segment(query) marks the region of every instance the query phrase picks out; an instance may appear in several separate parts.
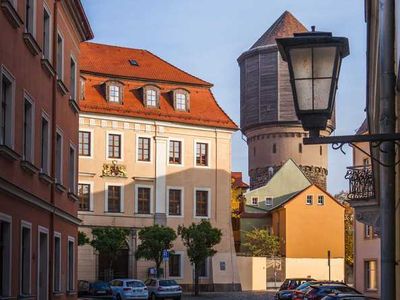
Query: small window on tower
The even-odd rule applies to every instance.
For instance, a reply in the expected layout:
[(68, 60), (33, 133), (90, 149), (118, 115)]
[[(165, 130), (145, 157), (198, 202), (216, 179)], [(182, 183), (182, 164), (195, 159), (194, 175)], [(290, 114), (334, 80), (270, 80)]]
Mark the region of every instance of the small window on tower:
[(322, 156), (322, 152), (323, 152), (322, 146), (320, 146), (320, 156)]
[(300, 142), (299, 147), (299, 153), (303, 153), (302, 152), (303, 148), (302, 150), (302, 145)]
[(253, 155), (255, 158), (256, 154), (256, 147), (253, 147)]
[(273, 144), (272, 151), (274, 153), (278, 152), (277, 151), (277, 147), (276, 144)]

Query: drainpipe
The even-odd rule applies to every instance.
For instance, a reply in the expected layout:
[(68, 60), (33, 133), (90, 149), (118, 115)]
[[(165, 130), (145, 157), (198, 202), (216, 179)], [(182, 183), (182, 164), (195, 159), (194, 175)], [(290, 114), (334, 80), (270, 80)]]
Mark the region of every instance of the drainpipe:
[[(391, 300), (396, 298), (395, 268), (395, 169), (394, 165), (395, 159), (395, 148), (393, 142), (385, 142), (381, 144), (380, 158), (383, 163), (392, 166), (388, 167), (381, 166), (379, 170), (380, 188), (379, 194), (380, 200), (381, 236), (381, 299), (386, 300)], [(394, 71), (395, 59), (394, 49), (395, 31), (395, 0), (380, 0), (379, 5), (380, 9), (379, 13), (380, 57), (380, 100), (379, 98), (380, 112), (379, 121), (380, 133), (393, 134), (395, 131), (396, 116), (395, 115), (395, 75)]]

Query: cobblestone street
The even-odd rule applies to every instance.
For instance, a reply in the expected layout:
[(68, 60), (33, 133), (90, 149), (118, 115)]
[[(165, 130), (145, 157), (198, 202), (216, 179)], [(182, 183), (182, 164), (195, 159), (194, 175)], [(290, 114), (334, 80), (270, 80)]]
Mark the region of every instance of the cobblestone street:
[(208, 299), (227, 300), (261, 300), (272, 300), (275, 293), (276, 292), (231, 292), (229, 293), (203, 293), (198, 297), (191, 296), (190, 294), (187, 294), (182, 297), (182, 299), (187, 300), (191, 299), (204, 300)]

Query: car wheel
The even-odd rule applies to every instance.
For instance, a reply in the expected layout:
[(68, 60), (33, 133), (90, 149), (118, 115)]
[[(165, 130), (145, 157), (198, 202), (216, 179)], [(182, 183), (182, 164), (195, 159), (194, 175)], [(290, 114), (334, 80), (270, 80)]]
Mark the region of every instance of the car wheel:
[(120, 294), (117, 294), (116, 298), (117, 300), (121, 300), (121, 298)]
[(181, 300), (181, 296), (179, 296), (174, 299), (178, 300)]
[(151, 300), (158, 300), (158, 297), (153, 293), (151, 296)]

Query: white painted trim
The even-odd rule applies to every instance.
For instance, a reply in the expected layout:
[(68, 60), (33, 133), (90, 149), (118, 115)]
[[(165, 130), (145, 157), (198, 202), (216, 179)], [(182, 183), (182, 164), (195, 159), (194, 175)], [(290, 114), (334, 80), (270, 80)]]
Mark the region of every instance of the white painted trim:
[(168, 266), (168, 278), (171, 279), (177, 280), (185, 278), (184, 277), (184, 265), (185, 251), (174, 251), (174, 254), (179, 255), (180, 255), (180, 276), (169, 276), (169, 263)]
[[(136, 159), (136, 163), (138, 163), (151, 164), (153, 161), (153, 154), (155, 147), (153, 147), (154, 139), (154, 135), (146, 134), (142, 134), (142, 133), (136, 135), (135, 155)], [(139, 149), (139, 138), (148, 138), (149, 140), (149, 144), (150, 150), (149, 148), (150, 153), (149, 158), (151, 159), (148, 161), (142, 161), (138, 159)]]
[[(306, 194), (306, 205), (313, 205), (314, 203), (314, 198), (312, 194), (308, 194), (307, 196)], [(308, 202), (308, 198), (310, 195), (311, 199), (311, 203)]]
[[(111, 130), (107, 130), (106, 133), (106, 139), (105, 156), (106, 160), (109, 160), (114, 161), (112, 160), (119, 161), (123, 161), (124, 159), (124, 132), (122, 131)], [(109, 134), (114, 134), (119, 135), (121, 136), (120, 145), (120, 153), (121, 158), (112, 158), (108, 157), (108, 153), (109, 141), (108, 136), (109, 138)]]
[[(183, 138), (174, 137), (170, 137), (168, 138), (167, 151), (167, 165), (171, 167), (184, 167), (184, 159), (185, 147), (185, 143)], [(181, 142), (181, 154), (180, 152), (181, 158), (181, 163), (179, 164), (170, 163), (169, 160), (170, 142), (173, 141), (177, 141)]]
[(49, 248), (49, 231), (48, 229), (44, 227), (39, 225), (38, 227), (37, 238), (37, 264), (36, 283), (37, 299), (42, 299), (39, 293), (40, 287), (39, 289), (40, 261), (40, 234), (42, 233), (46, 235), (47, 237), (47, 246), (46, 244), (47, 250), (47, 259), (46, 276), (45, 276), (47, 284), (47, 290), (45, 294), (45, 300), (49, 299), (48, 298), (49, 284), (49, 275), (48, 277), (49, 271), (49, 261), (50, 257)]
[[(21, 219), (20, 236), (20, 246), (19, 244), (20, 252), (20, 258), (19, 271), (21, 271), (22, 254), (22, 242), (23, 238), (22, 234), (23, 228), (25, 228), (29, 229), (30, 249), (29, 257), (32, 258), (32, 224), (29, 222), (22, 220)], [(30, 259), (29, 262), (29, 270), (28, 274), (29, 278), (29, 294), (33, 293), (32, 292), (32, 275), (31, 277), (32, 271), (32, 259)], [(19, 278), (19, 289), (20, 295), (24, 295), (22, 289), (22, 272), (21, 272)]]
[[(79, 131), (82, 132), (89, 132), (90, 134), (90, 154), (89, 156), (85, 156), (79, 155), (79, 151), (78, 150), (79, 159), (93, 159), (94, 155), (94, 129), (92, 128), (83, 127), (79, 127)], [(108, 138), (106, 142), (107, 144), (108, 140)], [(106, 154), (107, 156), (108, 152), (108, 150)], [(108, 149), (108, 146), (107, 147)]]
[[(212, 149), (211, 144), (211, 140), (207, 139), (194, 139), (193, 144), (193, 164), (194, 168), (208, 169), (212, 168), (211, 159), (211, 155)], [(197, 154), (196, 149), (197, 143), (203, 143), (208, 145), (207, 150), (207, 163), (209, 163), (205, 166), (198, 166), (196, 163), (196, 156)]]
[[(9, 270), (8, 275), (9, 273), (8, 280), (8, 287), (7, 296), (11, 296), (11, 288), (12, 268), (12, 258), (13, 250), (12, 252), (13, 238), (13, 231), (12, 216), (5, 214), (0, 212), (0, 219), (1, 221), (9, 223), (9, 250), (8, 248), (9, 253), (9, 257), (8, 264)], [(2, 271), (1, 269), (0, 272)]]
[[(154, 191), (154, 187), (153, 185), (139, 184), (135, 184), (135, 196), (134, 211), (135, 215), (140, 216), (152, 216), (150, 215), (154, 214), (154, 203), (153, 205), (154, 197), (153, 195)], [(138, 188), (150, 188), (150, 214), (139, 214), (138, 211)]]
[(11, 83), (11, 102), (10, 104), (11, 108), (9, 116), (11, 117), (10, 123), (10, 127), (8, 135), (10, 140), (9, 141), (5, 140), (4, 139), (3, 144), (8, 145), (11, 149), (15, 150), (15, 113), (16, 91), (16, 82), (15, 78), (9, 70), (2, 64), (0, 67), (0, 78), (0, 94), (1, 96), (3, 92), (2, 89), (2, 78), (3, 76), (7, 78)]
[(75, 242), (75, 238), (70, 236), (68, 236), (67, 243), (67, 252), (66, 277), (67, 275), (66, 280), (67, 284), (66, 285), (66, 289), (67, 291), (71, 291), (69, 288), (70, 284), (69, 279), (69, 275), (71, 271), (69, 267), (69, 254), (70, 256), (69, 249), (69, 242), (73, 242), (73, 250), (74, 248), (73, 257), (72, 270), (73, 278), (72, 287), (72, 291), (76, 290), (75, 289), (75, 279), (76, 281), (75, 274), (75, 269), (76, 257)]
[(62, 58), (61, 65), (61, 77), (58, 73), (58, 67), (56, 66), (57, 79), (64, 81), (65, 69), (65, 41), (64, 37), (59, 28), (57, 28), (57, 38), (56, 47), (55, 52), (56, 50), (56, 60), (57, 66), (59, 62), (58, 59), (58, 36), (62, 37), (61, 38), (62, 43), (60, 44), (62, 45), (61, 50), (62, 51), (61, 58)]
[(89, 203), (89, 211), (80, 211), (78, 206), (78, 212), (93, 212), (94, 210), (94, 198), (93, 200), (94, 193), (93, 191), (94, 183), (93, 181), (89, 181), (79, 180), (78, 184), (86, 184), (90, 186)]
[[(22, 107), (22, 113), (24, 123), (25, 121), (25, 110), (24, 108), (25, 104), (25, 100), (27, 100), (31, 105), (31, 125), (30, 123), (31, 129), (31, 147), (30, 152), (31, 157), (28, 161), (34, 164), (35, 160), (35, 156), (34, 152), (35, 148), (35, 123), (36, 125), (35, 118), (35, 102), (33, 98), (28, 91), (24, 89), (24, 99)], [(24, 143), (24, 133), (23, 131), (22, 138), (22, 143)], [(22, 158), (26, 160), (26, 156)]]
[[(49, 56), (48, 60), (51, 62), (52, 61), (53, 49), (52, 45), (53, 45), (52, 41), (53, 37), (53, 23), (51, 11), (48, 4), (47, 4), (45, 0), (43, 0), (43, 7), (46, 11), (49, 16)], [(45, 58), (43, 54), (42, 53), (42, 58)], [(43, 25), (44, 27), (44, 24)], [(43, 29), (44, 31), (44, 28)], [(43, 48), (43, 45), (42, 46)]]
[[(185, 199), (184, 201), (185, 196), (184, 187), (182, 186), (167, 186), (167, 209), (166, 207), (167, 216), (170, 218), (183, 218), (184, 216), (184, 205)], [(179, 215), (170, 215), (169, 212), (169, 190), (170, 190), (173, 189), (180, 190), (181, 192), (181, 214)]]
[(120, 212), (118, 213), (123, 213), (124, 211), (124, 200), (125, 202), (124, 195), (124, 184), (119, 182), (106, 182), (105, 185), (105, 190), (104, 209), (104, 213), (116, 214), (115, 213), (117, 212), (108, 212), (108, 187), (111, 186), (120, 186), (121, 188), (120, 208)]
[[(60, 184), (63, 184), (64, 180), (63, 181), (64, 169), (64, 138), (62, 129), (60, 129), (57, 125), (56, 132), (56, 133), (60, 135), (61, 137), (61, 147), (60, 164)], [(57, 147), (57, 143), (56, 141), (56, 145)], [(54, 179), (57, 180), (57, 178)], [(56, 158), (57, 160), (57, 157)]]
[[(41, 132), (40, 143), (41, 143), (43, 138), (42, 125), (42, 119), (45, 119), (47, 122), (47, 147), (47, 155), (46, 153), (47, 159), (47, 170), (43, 170), (42, 165), (40, 165), (41, 169), (41, 172), (46, 173), (44, 174), (50, 175), (50, 168), (51, 170), (50, 164), (51, 142), (50, 129), (52, 126), (49, 115), (44, 111), (42, 111), (41, 118), (42, 118), (40, 123), (41, 129), (40, 127)], [(42, 158), (42, 154), (41, 152), (41, 156)], [(42, 163), (41, 161), (40, 164)]]
[(60, 241), (60, 255), (59, 259), (60, 273), (58, 277), (58, 283), (60, 288), (59, 290), (55, 290), (54, 282), (55, 270), (55, 265), (53, 262), (53, 283), (52, 281), (53, 291), (54, 291), (58, 292), (62, 290), (62, 281), (61, 283), (62, 275), (62, 236), (60, 232), (54, 232), (53, 245), (53, 250), (54, 248), (53, 255), (53, 261), (55, 261), (55, 241), (57, 237)]
[[(211, 188), (201, 187), (196, 187), (194, 188), (193, 199), (193, 217), (196, 219), (210, 219), (211, 217), (211, 198), (212, 200), (211, 192)], [(208, 211), (208, 215), (206, 216), (197, 216), (196, 207), (196, 191), (207, 191), (208, 193), (208, 206), (207, 204)]]

